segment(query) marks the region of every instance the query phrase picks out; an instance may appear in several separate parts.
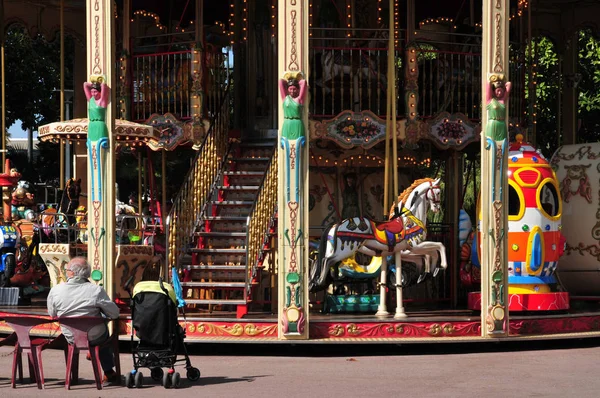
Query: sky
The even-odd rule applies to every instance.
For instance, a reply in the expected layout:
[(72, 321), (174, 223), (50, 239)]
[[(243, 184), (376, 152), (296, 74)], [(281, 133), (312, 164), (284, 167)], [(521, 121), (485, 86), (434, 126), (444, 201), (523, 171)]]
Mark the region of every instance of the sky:
[[(9, 135), (13, 138), (27, 138), (27, 136), (26, 131), (22, 129), (21, 123), (19, 119), (18, 121), (8, 128)], [(37, 138), (37, 131), (35, 131), (34, 134), (34, 139)]]

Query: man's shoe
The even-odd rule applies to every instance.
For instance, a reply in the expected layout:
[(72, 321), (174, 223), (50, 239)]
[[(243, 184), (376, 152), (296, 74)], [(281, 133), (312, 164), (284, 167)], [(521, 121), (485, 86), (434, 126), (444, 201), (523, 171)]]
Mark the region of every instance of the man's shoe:
[(117, 373), (113, 371), (112, 373), (106, 374), (104, 375), (103, 380), (103, 384), (102, 382), (103, 387), (112, 386), (120, 386), (121, 384), (121, 378)]

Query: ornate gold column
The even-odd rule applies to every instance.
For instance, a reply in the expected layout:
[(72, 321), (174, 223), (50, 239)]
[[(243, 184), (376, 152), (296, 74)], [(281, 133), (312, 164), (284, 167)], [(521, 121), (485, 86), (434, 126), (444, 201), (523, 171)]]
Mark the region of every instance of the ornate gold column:
[[(112, 90), (103, 120), (106, 126), (106, 131), (96, 135), (97, 125), (91, 124), (101, 122), (103, 118), (92, 117), (88, 129), (87, 149), (88, 153), (88, 227), (89, 234), (88, 249), (88, 260), (92, 267), (92, 281), (103, 284), (110, 297), (115, 291), (112, 277), (115, 257), (115, 239), (114, 235), (115, 221), (115, 168), (114, 147), (115, 141), (112, 133), (114, 129), (114, 90)], [(86, 15), (87, 43), (87, 82), (105, 83), (101, 90), (108, 90), (115, 85), (114, 60), (114, 49), (113, 0), (87, 0)], [(89, 100), (88, 117), (93, 106)]]
[(482, 216), (480, 229), (482, 242), (481, 261), (481, 307), (482, 337), (503, 337), (508, 335), (508, 315), (507, 250), (508, 220), (507, 216), (508, 194), (507, 172), (508, 150), (508, 98), (511, 86), (508, 79), (509, 0), (483, 0), (482, 84), (482, 96), (483, 100), (482, 115), (481, 156), (481, 210)]
[(278, 311), (279, 339), (309, 339), (308, 324), (309, 319), (308, 308), (308, 163), (308, 94), (303, 106), (291, 110), (302, 113), (284, 119), (283, 102), (293, 105), (290, 91), (283, 100), (290, 83), (297, 82), (301, 95), (295, 99), (302, 102), (303, 88), (308, 80), (309, 61), (308, 56), (308, 2), (301, 0), (278, 0), (278, 82), (282, 88), (280, 92), (278, 124), (279, 128), (278, 153), (278, 279)]

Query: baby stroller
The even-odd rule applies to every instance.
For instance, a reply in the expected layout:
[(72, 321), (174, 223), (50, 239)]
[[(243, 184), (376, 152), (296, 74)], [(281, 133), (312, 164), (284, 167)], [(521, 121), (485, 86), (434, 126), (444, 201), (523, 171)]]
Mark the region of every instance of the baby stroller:
[[(185, 362), (187, 380), (194, 381), (199, 379), (201, 374), (199, 369), (192, 366), (184, 340), (186, 331), (179, 325), (177, 315), (177, 298), (172, 286), (159, 279), (159, 281), (145, 281), (137, 283), (134, 288), (131, 301), (131, 316), (133, 329), (139, 340), (136, 343), (132, 332), (132, 353), (134, 369), (126, 374), (125, 382), (128, 388), (141, 387), (143, 383), (143, 374), (137, 369), (142, 368), (149, 368), (151, 372), (151, 378), (156, 381), (161, 381), (164, 388), (178, 388), (181, 375), (173, 369), (177, 363)], [(177, 360), (177, 353), (179, 349), (183, 350), (184, 358)], [(169, 368), (165, 373), (162, 368)]]

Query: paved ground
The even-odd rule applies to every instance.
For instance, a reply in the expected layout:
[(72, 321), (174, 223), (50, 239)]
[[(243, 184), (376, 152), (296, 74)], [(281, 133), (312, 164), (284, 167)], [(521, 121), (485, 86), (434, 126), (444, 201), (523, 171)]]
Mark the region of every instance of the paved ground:
[[(139, 390), (113, 386), (98, 392), (92, 383), (91, 366), (82, 358), (80, 374), (83, 379), (67, 396), (102, 397), (147, 397), (178, 396), (227, 397), (306, 397), (314, 396), (359, 397), (377, 396), (382, 397), (570, 397), (584, 398), (600, 396), (600, 338), (587, 340), (449, 345), (445, 344), (413, 345), (368, 345), (334, 346), (312, 345), (283, 346), (278, 344), (264, 345), (193, 345), (192, 363), (202, 370), (202, 378), (195, 384), (184, 379), (180, 390), (166, 390), (146, 377), (148, 384)], [(9, 377), (13, 353), (10, 348), (0, 347), (0, 397), (64, 397), (64, 359), (60, 351), (44, 351), (43, 358), (47, 384), (45, 391), (38, 391), (34, 384), (19, 385), (16, 391), (10, 388)], [(125, 353), (121, 355), (123, 369), (130, 369), (132, 357)], [(144, 369), (143, 373), (149, 377), (149, 371)]]

